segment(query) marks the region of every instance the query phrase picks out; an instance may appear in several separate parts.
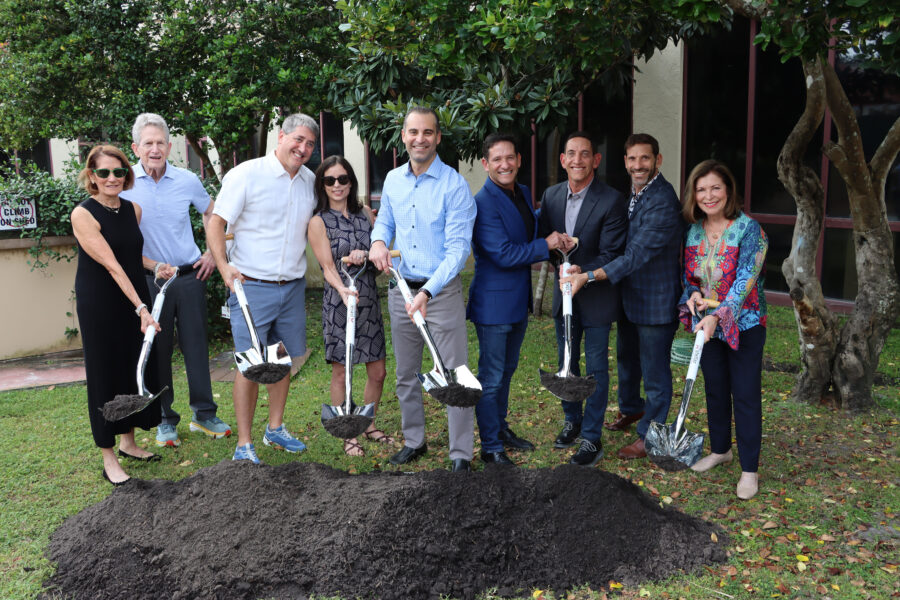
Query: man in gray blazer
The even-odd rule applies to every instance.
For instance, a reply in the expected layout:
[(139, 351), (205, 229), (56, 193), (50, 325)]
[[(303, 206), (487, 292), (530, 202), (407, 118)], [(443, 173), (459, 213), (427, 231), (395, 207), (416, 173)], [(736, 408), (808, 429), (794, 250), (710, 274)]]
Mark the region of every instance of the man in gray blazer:
[[(570, 262), (588, 271), (606, 264), (623, 253), (627, 234), (627, 206), (623, 195), (600, 181), (594, 173), (602, 158), (588, 133), (578, 130), (567, 137), (560, 160), (569, 180), (548, 188), (542, 197), (538, 236), (545, 237), (555, 230), (580, 239), (578, 249), (570, 255)], [(573, 300), (572, 337), (573, 374), (580, 374), (579, 356), (582, 336), (585, 342), (586, 372), (597, 380), (597, 387), (584, 403), (561, 402), (566, 421), (554, 444), (558, 449), (573, 446), (580, 435), (581, 443), (571, 462), (575, 464), (590, 466), (596, 464), (603, 455), (601, 440), (603, 423), (608, 400), (609, 377), (608, 372), (608, 346), (611, 323), (619, 317), (620, 299), (618, 287), (607, 282), (597, 282), (584, 288)], [(559, 361), (562, 365), (564, 350), (564, 328), (561, 310), (561, 291), (555, 285), (552, 311), (555, 318)]]

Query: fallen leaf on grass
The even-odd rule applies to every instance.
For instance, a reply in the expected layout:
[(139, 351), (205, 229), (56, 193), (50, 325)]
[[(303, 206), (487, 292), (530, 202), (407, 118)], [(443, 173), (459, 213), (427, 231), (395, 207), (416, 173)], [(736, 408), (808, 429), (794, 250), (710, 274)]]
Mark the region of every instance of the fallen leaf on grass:
[(179, 466), (184, 467), (190, 466), (193, 462), (192, 460), (185, 460), (179, 464)]
[(775, 522), (771, 521), (767, 521), (762, 525), (762, 529), (764, 530), (777, 528), (778, 526)]
[(898, 569), (898, 565), (889, 563), (886, 564), (880, 567), (883, 570), (887, 572), (892, 574), (897, 573)]

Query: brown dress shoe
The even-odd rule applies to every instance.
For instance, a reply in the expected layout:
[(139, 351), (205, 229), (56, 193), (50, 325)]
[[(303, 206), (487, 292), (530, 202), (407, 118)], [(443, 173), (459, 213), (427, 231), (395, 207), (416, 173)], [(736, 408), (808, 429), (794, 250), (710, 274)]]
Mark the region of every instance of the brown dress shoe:
[(604, 427), (609, 430), (616, 431), (626, 431), (630, 425), (640, 420), (644, 416), (643, 410), (642, 412), (630, 415), (626, 415), (620, 412), (618, 412), (616, 417), (612, 423), (604, 423)]
[(644, 444), (644, 440), (639, 438), (637, 441), (620, 449), (617, 453), (618, 458), (629, 460), (632, 459), (645, 458), (647, 455)]

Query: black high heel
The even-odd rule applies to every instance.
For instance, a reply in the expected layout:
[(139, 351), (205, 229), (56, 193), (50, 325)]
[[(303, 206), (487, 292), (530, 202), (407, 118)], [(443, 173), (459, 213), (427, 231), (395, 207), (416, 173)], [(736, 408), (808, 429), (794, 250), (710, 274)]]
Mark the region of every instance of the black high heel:
[(130, 477), (124, 481), (118, 482), (113, 482), (109, 477), (104, 467), (102, 471), (103, 478), (108, 482), (115, 487), (118, 487), (126, 484), (131, 481)]

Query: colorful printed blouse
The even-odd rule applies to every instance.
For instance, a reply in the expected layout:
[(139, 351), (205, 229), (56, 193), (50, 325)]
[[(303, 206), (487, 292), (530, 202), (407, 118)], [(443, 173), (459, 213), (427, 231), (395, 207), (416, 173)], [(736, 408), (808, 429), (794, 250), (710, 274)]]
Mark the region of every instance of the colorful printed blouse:
[(738, 349), (739, 333), (757, 325), (766, 326), (766, 305), (764, 291), (764, 263), (768, 245), (767, 237), (758, 222), (741, 212), (738, 217), (729, 224), (718, 242), (710, 243), (700, 222), (692, 224), (686, 233), (684, 263), (684, 292), (679, 303), (679, 318), (690, 332), (700, 319), (692, 316), (686, 306), (686, 302), (694, 292), (699, 291), (705, 298), (719, 301), (721, 306), (711, 313), (720, 318), (714, 336), (724, 341), (734, 350)]

